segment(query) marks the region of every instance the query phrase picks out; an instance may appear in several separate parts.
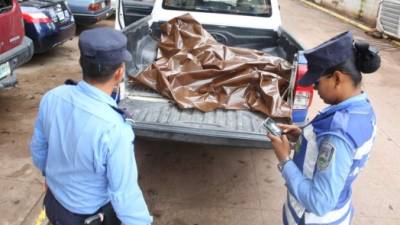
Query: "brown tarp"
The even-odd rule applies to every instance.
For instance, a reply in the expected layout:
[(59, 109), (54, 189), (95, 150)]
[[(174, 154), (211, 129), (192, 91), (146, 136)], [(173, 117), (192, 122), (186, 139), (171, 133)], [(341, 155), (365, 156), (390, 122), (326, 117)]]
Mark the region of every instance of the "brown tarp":
[(188, 13), (161, 25), (161, 39), (159, 45), (159, 57), (155, 62), (133, 79), (155, 90), (164, 96), (175, 101), (180, 108), (196, 108), (205, 112), (211, 111), (218, 108), (229, 109), (249, 109), (261, 112), (269, 116), (290, 119), (291, 111), (288, 103), (283, 98), (288, 89), (291, 70), (289, 63), (281, 58), (268, 55), (260, 51), (241, 48), (229, 47), (219, 43), (194, 19)]

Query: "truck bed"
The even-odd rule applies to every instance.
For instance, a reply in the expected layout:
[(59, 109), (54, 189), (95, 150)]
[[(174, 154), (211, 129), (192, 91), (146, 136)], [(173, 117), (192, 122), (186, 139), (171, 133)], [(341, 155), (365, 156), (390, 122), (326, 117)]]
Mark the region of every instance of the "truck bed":
[[(194, 109), (178, 109), (174, 103), (155, 92), (141, 85), (125, 85), (125, 98), (121, 101), (120, 106), (132, 114), (135, 124), (135, 132), (136, 136), (148, 138), (171, 140), (196, 143), (245, 147), (266, 148), (271, 145), (265, 135), (266, 131), (261, 125), (266, 116), (260, 113), (244, 110), (228, 110), (220, 109), (207, 113)], [(230, 46), (250, 48), (265, 51), (272, 55), (284, 58), (292, 62), (296, 53), (303, 48), (282, 30), (279, 34), (275, 31), (265, 30), (259, 30), (228, 27), (204, 26), (214, 37), (219, 42)], [(149, 18), (144, 18), (125, 28), (124, 32), (128, 38), (128, 50), (133, 54), (133, 62), (127, 64), (127, 74), (134, 76), (151, 64), (156, 59), (157, 41), (160, 36), (159, 24), (153, 24), (150, 29), (147, 22)], [(293, 69), (293, 78), (295, 73)]]

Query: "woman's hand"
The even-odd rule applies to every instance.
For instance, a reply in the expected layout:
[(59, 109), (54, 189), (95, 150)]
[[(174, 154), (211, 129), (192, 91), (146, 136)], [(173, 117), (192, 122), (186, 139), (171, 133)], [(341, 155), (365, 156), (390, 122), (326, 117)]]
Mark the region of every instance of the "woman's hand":
[(270, 133), (267, 134), (267, 135), (270, 139), (274, 149), (275, 154), (280, 163), (281, 162), (287, 158), (289, 155), (290, 157), (290, 145), (289, 141), (286, 136), (287, 135), (282, 135), (281, 137), (273, 135)]
[(283, 124), (280, 123), (276, 125), (284, 131), (282, 132), (288, 135), (288, 139), (293, 142), (296, 142), (299, 137), (300, 136), (302, 131), (299, 127), (295, 125)]

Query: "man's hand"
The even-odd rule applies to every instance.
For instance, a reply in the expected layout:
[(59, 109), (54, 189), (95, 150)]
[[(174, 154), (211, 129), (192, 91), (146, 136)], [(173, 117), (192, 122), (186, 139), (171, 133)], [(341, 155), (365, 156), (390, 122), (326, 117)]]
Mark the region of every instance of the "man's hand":
[(284, 131), (282, 132), (288, 135), (288, 139), (293, 142), (296, 142), (299, 137), (300, 136), (302, 131), (299, 127), (295, 125), (283, 124), (280, 123), (276, 125)]
[(280, 163), (281, 162), (287, 158), (289, 155), (290, 157), (290, 146), (289, 141), (286, 136), (287, 135), (282, 135), (281, 137), (273, 135), (270, 133), (267, 134), (267, 135), (270, 139), (274, 149), (275, 154)]

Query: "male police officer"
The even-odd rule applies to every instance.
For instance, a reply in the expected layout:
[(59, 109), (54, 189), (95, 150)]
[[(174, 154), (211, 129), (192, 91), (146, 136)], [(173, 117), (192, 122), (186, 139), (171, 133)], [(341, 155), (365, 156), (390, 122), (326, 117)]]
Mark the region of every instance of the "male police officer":
[[(53, 225), (82, 225), (87, 218), (107, 209), (115, 210), (117, 217), (126, 225), (143, 225), (151, 224), (152, 220), (137, 181), (138, 177), (133, 147), (134, 134), (131, 127), (125, 120), (114, 99), (110, 96), (114, 88), (122, 80), (124, 72), (124, 63), (132, 58), (126, 49), (127, 41), (125, 36), (120, 32), (110, 28), (98, 28), (81, 32), (79, 46), (81, 53), (80, 63), (83, 73), (83, 80), (76, 85), (63, 85), (48, 92), (41, 101), (31, 145), (31, 149), (33, 161), (45, 177), (48, 187), (44, 202), (47, 214)], [(104, 219), (112, 224), (120, 224), (117, 218), (110, 222), (115, 214), (106, 214)]]

